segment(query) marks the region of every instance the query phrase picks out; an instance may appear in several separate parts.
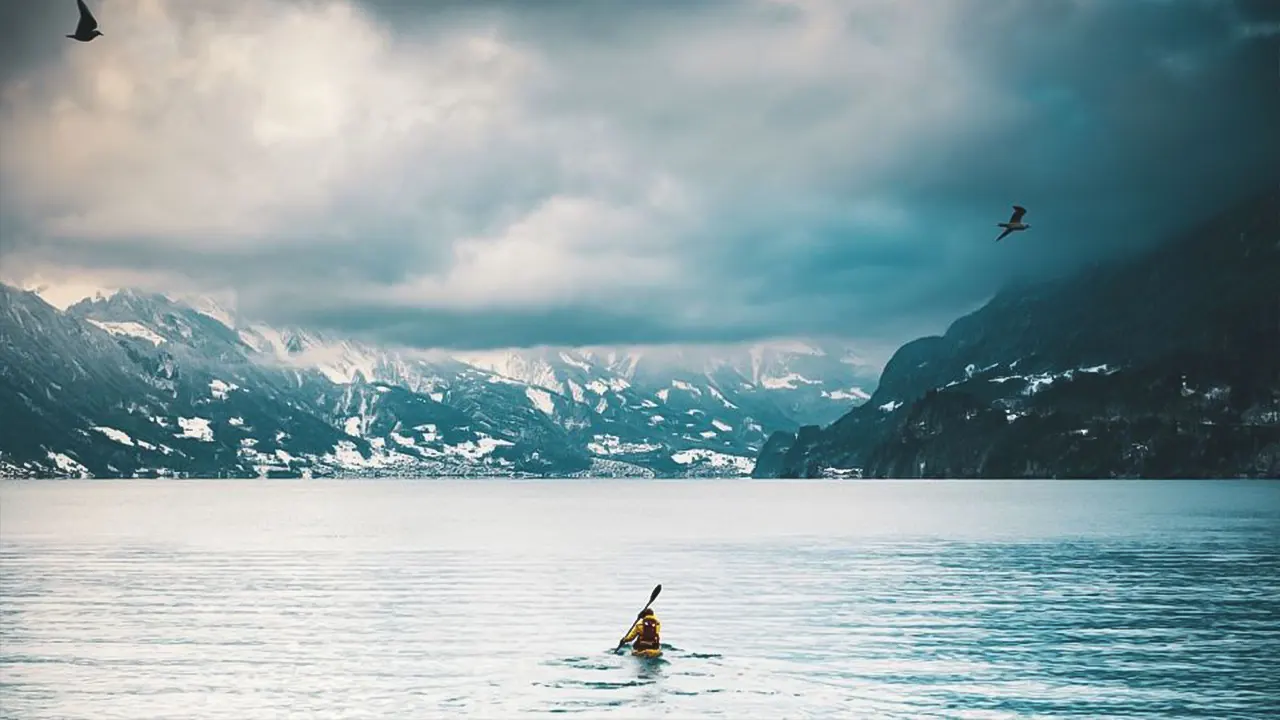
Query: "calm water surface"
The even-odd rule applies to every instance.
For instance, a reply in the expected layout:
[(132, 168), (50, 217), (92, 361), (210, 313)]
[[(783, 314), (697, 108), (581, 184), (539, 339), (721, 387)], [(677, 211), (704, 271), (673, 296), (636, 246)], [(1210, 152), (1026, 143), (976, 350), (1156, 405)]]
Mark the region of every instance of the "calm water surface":
[[(522, 717), (567, 713), (583, 717), (876, 718), (1262, 718), (1280, 715), (1280, 482), (1016, 482), (502, 481), (65, 481), (0, 483), (0, 717), (17, 719)], [(647, 663), (609, 652), (658, 581), (665, 589), (655, 605), (669, 646), (663, 663)]]

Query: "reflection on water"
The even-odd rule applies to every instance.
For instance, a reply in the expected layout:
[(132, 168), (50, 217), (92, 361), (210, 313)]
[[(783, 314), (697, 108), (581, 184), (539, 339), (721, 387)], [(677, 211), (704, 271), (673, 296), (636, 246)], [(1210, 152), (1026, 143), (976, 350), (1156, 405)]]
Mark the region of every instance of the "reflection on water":
[[(320, 718), (473, 716), (1008, 718), (1264, 718), (1280, 714), (1274, 678), (1280, 651), (1280, 484), (1202, 483), (317, 482), (129, 482), (0, 483), (0, 718)], [(657, 581), (665, 586), (654, 607), (663, 623), (664, 655), (650, 660), (612, 650)]]

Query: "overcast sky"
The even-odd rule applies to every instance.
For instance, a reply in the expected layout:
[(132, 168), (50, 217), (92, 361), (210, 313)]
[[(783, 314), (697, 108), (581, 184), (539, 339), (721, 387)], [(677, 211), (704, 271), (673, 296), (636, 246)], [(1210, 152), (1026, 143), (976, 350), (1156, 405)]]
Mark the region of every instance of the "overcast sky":
[[(1280, 3), (1220, 0), (564, 0), (446, 1), (89, 0), (105, 35), (85, 45), (65, 38), (78, 19), (74, 0), (0, 0), (6, 40), (0, 47), (0, 274), (7, 282), (234, 293), (241, 311), (269, 322), (308, 324), (416, 345), (470, 348), (541, 344), (690, 343), (828, 334), (890, 345), (941, 329), (1014, 277), (1041, 273), (1151, 242), (1280, 178)], [(1014, 203), (1026, 205), (1032, 230), (992, 243)]]

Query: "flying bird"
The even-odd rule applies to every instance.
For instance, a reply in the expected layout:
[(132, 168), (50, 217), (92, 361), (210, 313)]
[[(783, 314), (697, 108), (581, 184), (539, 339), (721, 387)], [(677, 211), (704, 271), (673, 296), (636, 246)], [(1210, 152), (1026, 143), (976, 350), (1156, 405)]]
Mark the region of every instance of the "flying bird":
[(1000, 236), (995, 239), (997, 243), (1012, 232), (1025, 230), (1030, 228), (1029, 224), (1022, 223), (1021, 220), (1027, 211), (1023, 207), (1015, 205), (1009, 222), (1005, 223), (998, 223), (997, 226), (1006, 229)]
[(98, 29), (98, 22), (93, 16), (82, 0), (77, 0), (80, 16), (79, 22), (77, 26), (75, 34), (65, 36), (82, 42), (88, 42), (92, 40), (96, 37), (104, 34)]

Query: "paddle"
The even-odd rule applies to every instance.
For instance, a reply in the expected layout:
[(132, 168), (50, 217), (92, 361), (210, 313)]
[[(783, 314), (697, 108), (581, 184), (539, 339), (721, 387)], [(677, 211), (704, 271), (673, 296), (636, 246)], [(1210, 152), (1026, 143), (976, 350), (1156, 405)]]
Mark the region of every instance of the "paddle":
[[(662, 585), (658, 584), (654, 588), (648, 601), (642, 610), (638, 613), (637, 618), (653, 603), (662, 590)], [(620, 649), (625, 643), (625, 641), (620, 640), (615, 650)]]

